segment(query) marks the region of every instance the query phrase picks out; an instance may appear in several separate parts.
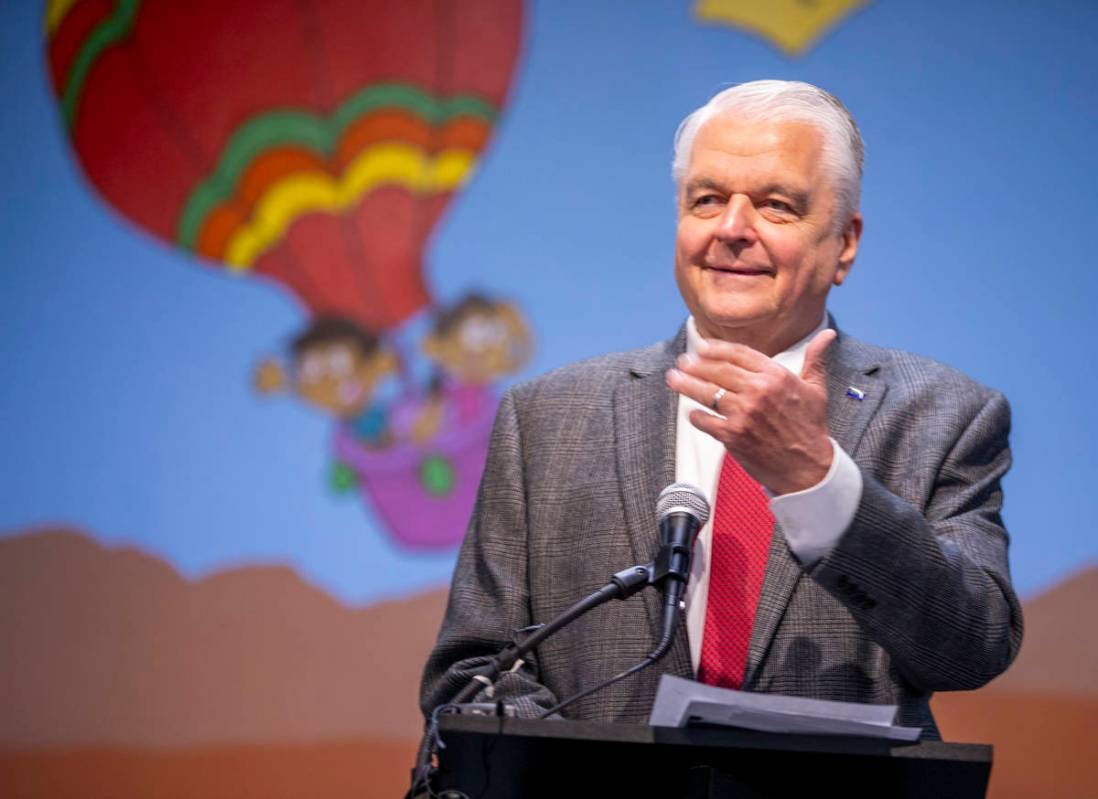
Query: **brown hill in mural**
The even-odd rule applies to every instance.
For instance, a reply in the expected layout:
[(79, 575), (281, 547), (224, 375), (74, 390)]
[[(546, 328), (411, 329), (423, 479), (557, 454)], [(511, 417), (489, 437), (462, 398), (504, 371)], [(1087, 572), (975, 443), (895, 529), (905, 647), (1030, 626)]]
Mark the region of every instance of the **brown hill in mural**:
[(166, 750), (92, 747), (72, 750), (37, 749), (16, 751), (0, 749), (0, 793), (6, 799), (85, 799), (103, 797), (114, 799), (278, 799), (395, 799), (406, 791), (416, 746), (414, 742), (398, 743), (385, 739), (357, 739), (312, 743), (222, 746)]
[(1044, 593), (1026, 602), (1024, 606), (1025, 636), (1022, 649), (1016, 661), (1004, 675), (989, 685), (987, 690), (1098, 697), (1098, 566), (1078, 573)]
[(1040, 694), (1015, 694), (987, 688), (972, 692), (938, 694), (933, 701), (935, 715), (945, 738), (952, 741), (991, 743), (994, 747), (994, 761), (988, 795), (991, 799), (1081, 799), (1098, 796), (1098, 763), (1094, 758), (1095, 742), (1098, 738), (1098, 698)]
[(1098, 796), (1098, 762), (1094, 757), (1094, 743), (1098, 738), (1098, 643), (1093, 620), (1098, 612), (1098, 567), (1079, 573), (1024, 604), (1026, 630), (1022, 651), (1008, 672), (979, 691), (937, 694), (933, 701), (934, 711), (946, 740), (993, 743), (996, 749), (989, 796), (995, 799), (1015, 799)]
[(174, 746), (226, 742), (285, 741), (368, 736), (415, 739), (421, 731), (416, 701), (420, 668), (436, 634), (446, 598), (441, 589), (403, 601), (384, 602), (361, 610), (346, 607), (284, 567), (248, 567), (221, 572), (191, 583), (162, 561), (131, 549), (109, 549), (80, 533), (54, 529), (0, 539), (0, 744), (61, 745), (84, 744)]
[[(19, 797), (103, 796), (94, 786), (111, 786), (111, 796), (392, 796), (405, 784), (419, 726), (415, 700), (420, 667), (435, 635), (445, 599), (444, 590), (361, 609), (347, 608), (284, 567), (247, 567), (188, 582), (162, 561), (131, 549), (109, 549), (76, 532), (57, 530), (0, 538), (0, 784), (18, 787)], [(990, 798), (1098, 796), (1098, 762), (1091, 753), (1098, 736), (1098, 667), (1092, 621), (1098, 613), (1098, 568), (1091, 568), (1026, 603), (1027, 639), (1012, 671), (978, 692), (938, 694), (933, 704), (946, 739), (994, 743), (996, 754)]]

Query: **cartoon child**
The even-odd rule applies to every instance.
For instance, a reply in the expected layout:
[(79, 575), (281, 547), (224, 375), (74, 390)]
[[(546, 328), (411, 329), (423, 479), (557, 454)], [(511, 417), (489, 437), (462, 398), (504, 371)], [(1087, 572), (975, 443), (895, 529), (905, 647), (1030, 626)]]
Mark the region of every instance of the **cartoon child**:
[(485, 385), (524, 366), (531, 354), (531, 334), (521, 314), (513, 304), (507, 302), (491, 300), (477, 294), (471, 294), (437, 317), (433, 330), (423, 343), (423, 352), (450, 378), (463, 384)]
[(431, 399), (425, 406), (420, 425), (431, 424), (433, 414), (436, 427), (446, 423), (442, 416), (447, 415), (450, 423), (460, 426), (468, 423), (490, 406), (494, 407), (494, 394), (489, 385), (499, 378), (517, 371), (525, 365), (531, 354), (531, 333), (520, 312), (511, 303), (489, 299), (477, 294), (470, 294), (437, 317), (432, 331), (423, 342), (423, 352), (436, 366), (438, 371), (432, 386)]
[[(293, 361), (290, 388), (309, 404), (331, 415), (350, 428), (365, 447), (379, 449), (387, 447), (392, 440), (386, 405), (376, 399), (378, 387), (388, 377), (396, 374), (399, 369), (398, 359), (376, 336), (351, 319), (330, 316), (318, 318), (291, 342)], [(263, 394), (285, 389), (288, 380), (277, 360), (268, 359), (259, 366), (256, 373), (256, 387)]]

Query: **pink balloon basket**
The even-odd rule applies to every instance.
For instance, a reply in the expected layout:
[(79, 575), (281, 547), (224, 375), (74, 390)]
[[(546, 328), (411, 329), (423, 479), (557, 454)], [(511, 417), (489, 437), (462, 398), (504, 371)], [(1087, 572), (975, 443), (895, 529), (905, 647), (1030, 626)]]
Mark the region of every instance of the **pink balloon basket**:
[(382, 450), (373, 450), (363, 446), (343, 424), (336, 428), (334, 448), (337, 457), (358, 474), (360, 489), (397, 543), (403, 548), (415, 550), (435, 550), (453, 547), (461, 542), (472, 511), (486, 458), (489, 438), (498, 401), (490, 392), (484, 392), (483, 401), (473, 414), (463, 419), (461, 424), (444, 429), (431, 440), (420, 443), (404, 442)]

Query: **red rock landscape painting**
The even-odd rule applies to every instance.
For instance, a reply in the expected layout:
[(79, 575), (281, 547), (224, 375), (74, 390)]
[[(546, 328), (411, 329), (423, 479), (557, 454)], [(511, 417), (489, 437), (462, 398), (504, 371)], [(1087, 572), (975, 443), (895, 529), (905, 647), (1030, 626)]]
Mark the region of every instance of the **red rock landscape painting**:
[[(78, 531), (37, 530), (0, 539), (0, 649), (4, 657), (0, 691), (0, 777), (5, 796), (40, 797), (391, 797), (403, 791), (420, 726), (416, 698), (420, 668), (437, 629), (445, 599), (444, 589), (360, 609), (347, 607), (285, 567), (245, 567), (188, 582), (166, 563), (136, 550), (107, 548)], [(1091, 621), (1098, 610), (1098, 569), (1091, 568), (1026, 603), (1027, 640), (1019, 660), (1008, 674), (978, 692), (938, 695), (934, 706), (948, 740), (992, 742), (997, 749), (989, 795), (998, 799), (1018, 797), (1085, 797), (1098, 795), (1098, 772), (1093, 751), (1098, 735), (1098, 653)]]

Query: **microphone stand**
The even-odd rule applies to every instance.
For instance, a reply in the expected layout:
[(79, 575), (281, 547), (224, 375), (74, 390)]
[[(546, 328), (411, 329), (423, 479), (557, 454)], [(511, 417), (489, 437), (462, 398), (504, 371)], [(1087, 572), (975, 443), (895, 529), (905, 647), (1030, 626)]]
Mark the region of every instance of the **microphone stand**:
[(666, 540), (652, 563), (630, 567), (616, 573), (606, 585), (574, 604), (548, 623), (524, 629), (534, 631), (520, 641), (515, 640), (494, 657), (480, 674), (475, 675), (449, 704), (458, 705), (469, 701), (483, 688), (491, 688), (502, 673), (520, 667), (523, 656), (534, 649), (544, 640), (595, 608), (613, 599), (624, 600), (651, 585), (668, 582), (662, 616), (663, 634), (655, 649), (645, 659), (645, 663), (655, 663), (669, 651), (677, 625), (682, 595), (689, 576), (694, 540), (697, 532), (696, 528), (678, 529)]
[[(614, 574), (606, 585), (575, 603), (549, 622), (519, 631), (516, 635), (526, 631), (533, 631), (520, 640), (514, 640), (490, 660), (450, 702), (435, 709), (419, 750), (413, 776), (413, 784), (406, 797), (412, 799), (419, 784), (429, 785), (430, 760), (433, 753), (436, 734), (437, 713), (441, 710), (467, 703), (481, 690), (487, 688), (489, 697), (493, 695), (495, 681), (504, 673), (521, 667), (523, 657), (552, 635), (592, 610), (614, 599), (624, 600), (667, 577), (675, 578), (685, 582), (685, 578), (674, 574), (674, 569), (670, 567), (662, 551), (657, 560), (650, 564), (633, 566)], [(645, 666), (659, 659), (669, 648), (670, 640), (660, 642), (660, 647), (645, 659)]]
[[(664, 584), (664, 599), (661, 617), (661, 637), (653, 651), (637, 664), (605, 681), (571, 696), (543, 713), (539, 718), (544, 718), (581, 699), (657, 662), (670, 650), (679, 621), (683, 595), (689, 576), (695, 538), (709, 517), (709, 505), (700, 489), (685, 483), (674, 483), (661, 492), (657, 506), (660, 523), (661, 547), (654, 562), (644, 565), (632, 566), (615, 574), (606, 585), (574, 604), (548, 623), (525, 628), (516, 632), (515, 639), (487, 663), (451, 701), (435, 708), (418, 754), (408, 797), (414, 799), (416, 790), (421, 783), (430, 788), (431, 759), (436, 742), (439, 748), (445, 747), (437, 734), (437, 717), (439, 713), (467, 703), (482, 689), (493, 699), (496, 680), (505, 672), (517, 670), (523, 663), (523, 657), (550, 636), (595, 608), (613, 599), (623, 600), (651, 585)], [(497, 713), (502, 715), (502, 704), (497, 703)]]
[(538, 718), (543, 720), (579, 700), (599, 691), (656, 663), (670, 651), (679, 622), (683, 594), (689, 577), (693, 546), (697, 529), (674, 524), (671, 533), (661, 548), (655, 561), (644, 568), (649, 572), (649, 585), (665, 583), (662, 613), (661, 637), (656, 646), (644, 659), (624, 671), (567, 698), (542, 713)]
[(493, 658), (480, 674), (474, 676), (449, 704), (458, 705), (467, 702), (481, 690), (487, 686), (490, 690), (501, 674), (519, 667), (524, 656), (538, 646), (541, 642), (592, 610), (614, 599), (623, 600), (632, 596), (655, 582), (655, 563), (643, 566), (637, 565), (616, 573), (606, 585), (574, 604), (549, 622), (526, 630), (534, 630), (520, 641), (514, 641)]

